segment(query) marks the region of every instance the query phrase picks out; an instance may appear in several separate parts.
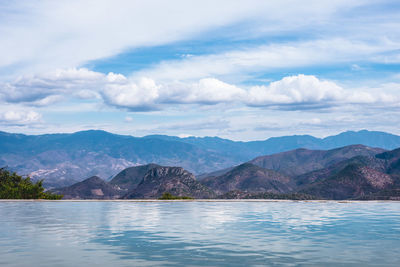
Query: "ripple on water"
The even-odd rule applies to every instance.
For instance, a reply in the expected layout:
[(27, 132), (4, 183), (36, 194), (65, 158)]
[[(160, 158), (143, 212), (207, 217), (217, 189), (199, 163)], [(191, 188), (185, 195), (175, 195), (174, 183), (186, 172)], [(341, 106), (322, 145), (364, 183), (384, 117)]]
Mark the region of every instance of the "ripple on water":
[(400, 244), (400, 202), (350, 202), (346, 203), (332, 202), (146, 202), (142, 203), (132, 202), (0, 202), (0, 265), (9, 266), (111, 266), (166, 266), (175, 265), (198, 266), (266, 266), (296, 266), (300, 265), (329, 266), (346, 265), (353, 266), (396, 266), (400, 259), (398, 248)]

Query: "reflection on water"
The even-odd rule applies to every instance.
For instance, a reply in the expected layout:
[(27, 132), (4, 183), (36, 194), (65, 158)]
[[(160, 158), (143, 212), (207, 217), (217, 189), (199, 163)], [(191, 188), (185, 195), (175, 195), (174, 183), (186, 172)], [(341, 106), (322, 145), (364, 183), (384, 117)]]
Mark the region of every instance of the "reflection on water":
[(0, 266), (177, 266), (283, 266), (361, 266), (396, 266), (400, 260), (398, 249), (400, 245), (400, 203), (390, 202), (349, 203), (327, 202), (126, 202), (0, 202)]

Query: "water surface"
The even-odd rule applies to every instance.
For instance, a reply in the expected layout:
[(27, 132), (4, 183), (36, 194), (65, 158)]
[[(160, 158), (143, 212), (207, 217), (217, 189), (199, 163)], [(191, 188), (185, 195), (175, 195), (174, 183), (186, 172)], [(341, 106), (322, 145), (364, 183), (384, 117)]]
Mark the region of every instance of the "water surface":
[(0, 202), (0, 266), (180, 266), (366, 266), (397, 266), (400, 261), (400, 202), (351, 202), (347, 203), (333, 202)]

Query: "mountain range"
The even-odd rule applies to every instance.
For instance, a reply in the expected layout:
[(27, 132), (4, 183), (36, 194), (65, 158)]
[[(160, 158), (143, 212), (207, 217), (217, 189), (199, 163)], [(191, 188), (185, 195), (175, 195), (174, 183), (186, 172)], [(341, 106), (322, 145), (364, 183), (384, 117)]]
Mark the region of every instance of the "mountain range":
[[(29, 135), (0, 132), (0, 166), (6, 166), (10, 169), (24, 175), (29, 175), (35, 180), (44, 179), (44, 187), (49, 188), (58, 188), (68, 186), (81, 181), (86, 177), (99, 176), (108, 181), (118, 173), (128, 167), (143, 165), (153, 163), (165, 166), (179, 166), (197, 176), (199, 180), (206, 177), (208, 173), (215, 172), (224, 173), (225, 169), (255, 159), (252, 163), (261, 167), (274, 170), (273, 162), (268, 160), (268, 165), (261, 164), (262, 158), (255, 158), (300, 148), (316, 150), (328, 150), (349, 145), (358, 144), (390, 150), (400, 146), (400, 136), (382, 132), (368, 131), (364, 130), (356, 132), (350, 131), (324, 138), (318, 138), (308, 135), (299, 135), (276, 137), (261, 141), (234, 141), (217, 137), (193, 137), (181, 138), (172, 136), (156, 135), (141, 137), (114, 134), (97, 130), (91, 130), (67, 134), (57, 134)], [(309, 161), (297, 166), (305, 172), (317, 167), (321, 168), (330, 163), (323, 159), (323, 152), (309, 157)], [(287, 166), (280, 166), (279, 171), (286, 175), (291, 175), (294, 170), (290, 162), (286, 161)], [(302, 154), (308, 152), (299, 150), (294, 157), (305, 158)]]
[(353, 145), (329, 150), (316, 150), (298, 149), (256, 158), (245, 163), (208, 174), (200, 180), (196, 179), (194, 175), (181, 167), (171, 167), (152, 164), (127, 168), (114, 177), (109, 183), (96, 177), (92, 177), (68, 187), (53, 190), (54, 193), (63, 194), (64, 198), (103, 199), (134, 199), (159, 198), (162, 194), (167, 193), (182, 197), (205, 198), (266, 198), (301, 199), (379, 199), (400, 200), (400, 148), (391, 151), (359, 145)]

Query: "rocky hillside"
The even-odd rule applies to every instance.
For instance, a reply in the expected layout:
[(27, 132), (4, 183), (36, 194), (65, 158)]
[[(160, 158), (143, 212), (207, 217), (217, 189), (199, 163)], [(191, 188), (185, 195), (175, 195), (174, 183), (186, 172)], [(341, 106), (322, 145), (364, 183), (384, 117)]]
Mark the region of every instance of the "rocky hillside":
[(384, 152), (384, 150), (380, 148), (373, 148), (362, 145), (352, 145), (330, 150), (318, 150), (298, 149), (277, 154), (258, 157), (249, 162), (266, 169), (271, 169), (286, 175), (293, 177), (326, 167), (350, 158), (357, 156), (375, 156), (376, 154)]
[(400, 149), (399, 149), (378, 154), (372, 157), (363, 156), (359, 156), (334, 164), (323, 169), (312, 172), (296, 177), (296, 182), (298, 186), (297, 191), (304, 193), (313, 195), (319, 198), (332, 199), (399, 199), (398, 192), (400, 188), (400, 177), (398, 174), (399, 169)]
[(324, 199), (333, 199), (337, 200), (344, 199), (355, 199), (364, 197), (392, 187), (396, 181), (389, 175), (361, 165), (354, 164), (350, 164), (336, 174), (316, 183), (311, 184), (299, 192), (311, 195)]
[(385, 161), (386, 169), (387, 173), (392, 174), (390, 175), (400, 176), (400, 148), (394, 150), (383, 153), (376, 155), (376, 158), (380, 159)]
[(200, 183), (195, 179), (194, 175), (180, 167), (155, 167), (147, 172), (142, 181), (136, 188), (124, 196), (125, 199), (140, 198), (157, 198), (161, 197), (163, 193), (168, 192), (176, 196), (186, 196), (196, 198), (215, 198), (216, 196), (214, 192)]
[[(65, 188), (53, 192), (65, 195), (65, 198), (102, 199), (125, 198), (153, 199), (161, 197), (166, 192), (179, 197), (208, 198), (263, 198), (288, 199), (400, 199), (400, 149), (378, 153), (383, 150), (357, 145), (326, 151), (297, 150), (261, 158), (264, 165), (270, 165), (281, 171), (267, 169), (248, 162), (216, 173), (198, 182), (193, 174), (180, 167), (165, 167), (153, 164), (131, 167), (122, 171), (108, 183), (97, 177), (93, 177)], [(291, 171), (291, 176), (285, 175), (289, 170), (289, 166), (297, 171)], [(302, 174), (306, 169), (313, 170)], [(257, 158), (251, 163), (261, 159)], [(301, 175), (293, 175), (297, 172)], [(307, 168), (300, 165), (305, 164)]]
[(93, 176), (81, 182), (79, 182), (71, 186), (51, 191), (57, 194), (63, 195), (63, 199), (117, 199), (121, 197), (121, 191), (115, 188), (97, 176)]
[[(10, 169), (24, 175), (30, 175), (34, 180), (43, 179), (45, 187), (50, 188), (66, 186), (81, 181), (82, 177), (99, 176), (108, 180), (119, 172), (128, 167), (146, 164), (153, 162), (164, 166), (180, 166), (196, 174), (212, 172), (240, 164), (258, 156), (267, 155), (300, 148), (315, 149), (329, 149), (354, 144), (361, 144), (388, 149), (400, 147), (400, 136), (379, 132), (362, 131), (356, 132), (347, 132), (334, 136), (321, 139), (306, 135), (276, 137), (261, 141), (241, 142), (214, 137), (189, 137), (185, 138), (157, 135), (142, 137), (127, 136), (92, 130), (68, 134), (25, 135), (0, 132), (0, 167), (6, 166)], [(293, 157), (293, 164), (289, 162), (279, 165), (273, 160), (266, 160), (270, 165), (264, 165), (263, 160), (259, 159), (253, 163), (262, 167), (281, 172), (286, 175), (293, 175), (292, 170), (297, 174), (308, 172), (312, 169), (325, 167), (330, 161), (324, 159), (322, 155), (314, 158), (310, 157), (309, 162), (302, 162), (308, 151), (297, 151)], [(297, 166), (305, 166), (297, 169), (291, 167), (297, 162)], [(285, 154), (280, 156), (282, 160), (291, 155)]]
[(325, 168), (320, 169), (303, 174), (295, 177), (294, 180), (295, 183), (298, 188), (301, 188), (312, 183), (318, 182), (332, 176), (337, 174), (347, 166), (350, 165), (354, 165), (367, 166), (379, 172), (385, 173), (387, 168), (385, 161), (379, 159), (374, 156), (355, 156), (355, 157), (345, 160), (339, 162), (331, 165), (329, 165)]
[[(282, 198), (307, 199), (311, 198), (326, 199), (397, 199), (400, 186), (400, 149), (384, 152), (380, 149), (366, 147), (361, 145), (355, 145), (326, 151), (299, 149), (273, 155), (260, 157), (225, 172), (220, 171), (219, 175), (203, 178), (202, 183), (210, 187), (224, 198)], [(258, 163), (259, 165), (271, 167), (274, 171), (257, 166), (250, 163)], [(271, 184), (269, 175), (276, 177), (275, 184)], [(279, 187), (272, 188), (277, 185), (276, 181), (280, 182)], [(266, 193), (262, 194), (263, 189)]]
[(109, 183), (109, 184), (114, 186), (119, 189), (126, 192), (130, 191), (136, 188), (142, 181), (147, 172), (152, 169), (160, 166), (156, 164), (148, 164), (146, 165), (131, 167), (125, 169), (116, 175)]
[(234, 168), (226, 173), (216, 177), (209, 177), (202, 180), (201, 183), (212, 189), (218, 194), (223, 194), (227, 192), (236, 190), (254, 192), (264, 192), (281, 193), (288, 192), (292, 190), (290, 178), (272, 170), (265, 169), (250, 163), (244, 163)]

